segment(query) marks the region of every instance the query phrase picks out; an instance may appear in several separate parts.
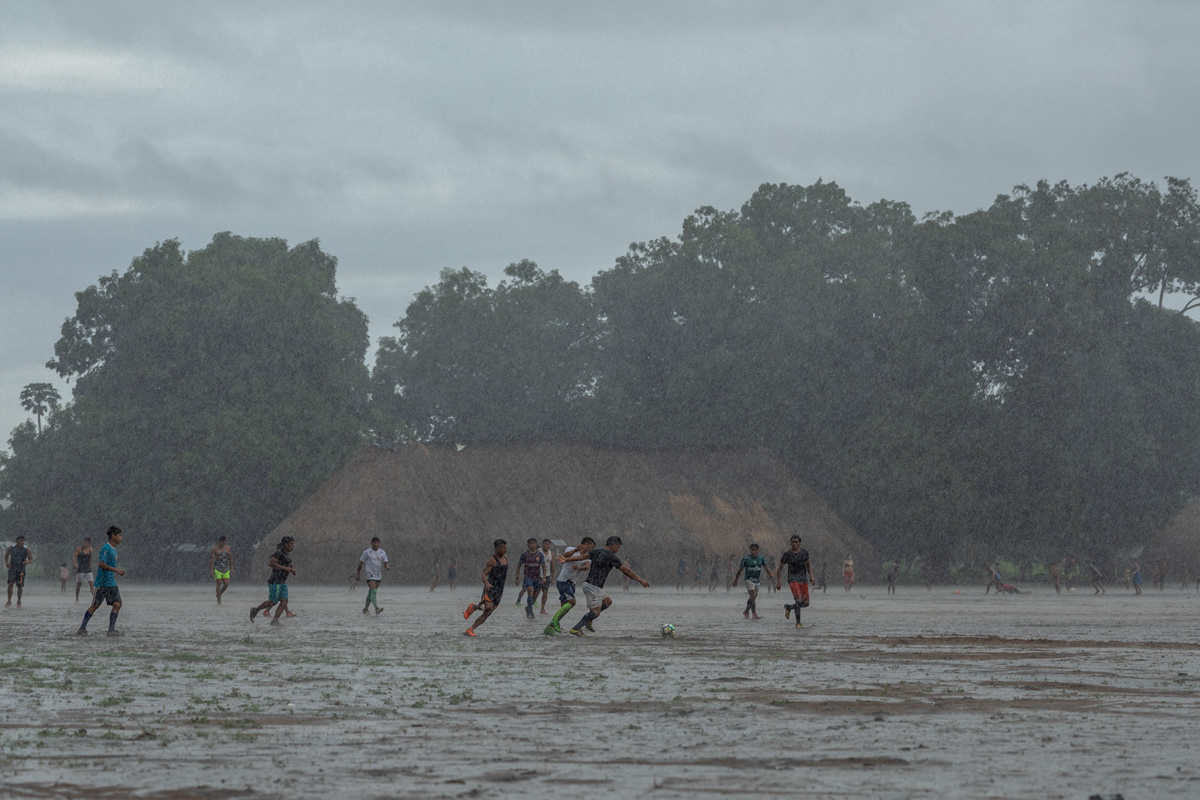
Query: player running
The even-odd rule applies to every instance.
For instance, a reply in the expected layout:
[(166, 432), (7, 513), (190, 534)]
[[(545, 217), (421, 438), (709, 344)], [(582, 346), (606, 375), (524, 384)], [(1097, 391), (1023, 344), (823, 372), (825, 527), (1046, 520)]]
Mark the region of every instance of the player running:
[(216, 601), (221, 604), (223, 594), (229, 585), (232, 566), (232, 552), (230, 547), (226, 542), (226, 537), (222, 535), (218, 539), (217, 543), (210, 552), (210, 560), (209, 569), (216, 583)]
[(550, 539), (543, 539), (542, 543), (541, 552), (543, 559), (540, 571), (540, 614), (547, 614), (546, 608), (546, 604), (553, 572), (553, 565), (554, 555), (552, 551), (552, 543)]
[(355, 582), (360, 580), (364, 565), (366, 566), (368, 589), (366, 601), (362, 613), (368, 615), (370, 607), (374, 605), (376, 615), (380, 614), (384, 609), (377, 604), (377, 590), (382, 579), (384, 571), (390, 571), (387, 554), (380, 546), (381, 542), (379, 537), (373, 537), (369, 548), (363, 551), (356, 569)]
[(17, 608), (21, 608), (26, 571), (26, 566), (34, 561), (32, 551), (25, 546), (25, 538), (22, 534), (16, 537), (16, 542), (5, 551), (4, 562), (7, 569), (7, 596), (6, 607), (11, 607), (14, 585), (17, 590)]
[(285, 614), (289, 617), (294, 616), (288, 608), (288, 589), (286, 583), (288, 576), (297, 574), (292, 564), (291, 553), (294, 549), (294, 537), (284, 535), (277, 549), (270, 558), (268, 566), (272, 569), (268, 581), (269, 596), (267, 600), (251, 609), (249, 618), (253, 621), (261, 610), (266, 618), (271, 607), (278, 604), (274, 619), (271, 620), (271, 625), (279, 625), (281, 616)]
[[(560, 608), (553, 617), (550, 623), (544, 630), (545, 635), (558, 635), (562, 633), (560, 621), (576, 604), (576, 577), (583, 577), (578, 574), (587, 571), (590, 567), (590, 560), (586, 559), (578, 562), (563, 563), (556, 583), (556, 587), (559, 593)], [(578, 547), (568, 547), (562, 555), (568, 557), (578, 553), (586, 555), (593, 549), (595, 542), (591, 537), (584, 537)]]
[(527, 550), (522, 553), (519, 559), (517, 572), (514, 585), (521, 585), (522, 589), (518, 596), (517, 604), (519, 605), (523, 595), (526, 599), (526, 611), (527, 617), (532, 619), (535, 615), (533, 609), (541, 584), (541, 571), (544, 558), (542, 554), (538, 549), (536, 538), (528, 538), (527, 543)]
[(480, 603), (471, 603), (463, 614), (464, 619), (469, 619), (471, 615), (477, 611), (484, 612), (464, 633), (469, 636), (476, 636), (475, 629), (490, 617), (501, 601), (508, 570), (508, 561), (506, 557), (507, 543), (502, 539), (496, 539), (494, 543), (494, 553), (486, 563), (482, 575), (483, 591)]
[(124, 571), (117, 566), (118, 562), (116, 547), (122, 543), (123, 535), (121, 529), (115, 526), (110, 526), (106, 533), (107, 541), (99, 551), (97, 562), (97, 575), (92, 603), (86, 611), (80, 627), (77, 631), (77, 635), (88, 635), (87, 624), (99, 607), (107, 601), (111, 609), (107, 635), (113, 637), (122, 635), (115, 627), (122, 604), (122, 600), (116, 581), (116, 575), (124, 576)]
[(621, 537), (611, 535), (606, 541), (605, 547), (588, 553), (577, 553), (568, 558), (558, 557), (562, 563), (577, 562), (590, 558), (590, 568), (583, 586), (584, 595), (589, 610), (569, 632), (576, 636), (587, 636), (583, 631), (584, 627), (593, 632), (592, 622), (606, 609), (612, 604), (612, 599), (604, 590), (604, 584), (611, 570), (615, 568), (639, 582), (646, 589), (651, 584), (639, 576), (617, 556), (622, 544)]
[(760, 584), (761, 573), (765, 569), (769, 578), (774, 579), (775, 575), (770, 567), (766, 565), (766, 559), (759, 554), (759, 545), (754, 543), (749, 546), (749, 554), (744, 556), (730, 585), (736, 584), (744, 569), (745, 572), (745, 585), (749, 595), (743, 615), (746, 618), (760, 619), (756, 609), (756, 600)]
[(781, 588), (780, 580), (785, 564), (788, 568), (788, 581), (795, 603), (785, 605), (785, 618), (789, 618), (792, 610), (796, 612), (795, 628), (803, 627), (801, 623), (801, 609), (809, 606), (809, 584), (813, 580), (808, 552), (801, 547), (801, 538), (794, 534), (790, 539), (790, 550), (781, 555), (779, 572), (776, 576), (776, 590)]

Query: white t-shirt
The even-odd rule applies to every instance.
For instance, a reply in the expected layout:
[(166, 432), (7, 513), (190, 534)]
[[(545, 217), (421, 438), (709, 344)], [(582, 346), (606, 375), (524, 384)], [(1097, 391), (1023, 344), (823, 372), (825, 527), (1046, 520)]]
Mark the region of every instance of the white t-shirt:
[(386, 552), (381, 548), (377, 550), (368, 547), (362, 554), (360, 558), (361, 563), (365, 565), (366, 579), (378, 581), (382, 579), (383, 565), (389, 561)]
[[(581, 580), (576, 580), (577, 577), (581, 578), (586, 576), (586, 572), (590, 567), (590, 560), (583, 560), (583, 561), (563, 563), (557, 581), (565, 581), (572, 580), (579, 584)], [(573, 547), (569, 547), (563, 552), (564, 557), (569, 557), (575, 554), (578, 548)]]
[(540, 575), (543, 581), (548, 580), (552, 574), (553, 562), (555, 557), (551, 549), (550, 553), (542, 549), (543, 561), (540, 570), (541, 570)]

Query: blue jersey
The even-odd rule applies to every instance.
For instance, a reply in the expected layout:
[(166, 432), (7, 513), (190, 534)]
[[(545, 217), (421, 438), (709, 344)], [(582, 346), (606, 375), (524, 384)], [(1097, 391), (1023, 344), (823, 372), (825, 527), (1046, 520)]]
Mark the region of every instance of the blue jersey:
[[(98, 562), (116, 568), (118, 563), (117, 550), (109, 543), (105, 543), (100, 549), (98, 557)], [(117, 585), (115, 572), (105, 569), (98, 569), (94, 582), (95, 588), (114, 587)]]

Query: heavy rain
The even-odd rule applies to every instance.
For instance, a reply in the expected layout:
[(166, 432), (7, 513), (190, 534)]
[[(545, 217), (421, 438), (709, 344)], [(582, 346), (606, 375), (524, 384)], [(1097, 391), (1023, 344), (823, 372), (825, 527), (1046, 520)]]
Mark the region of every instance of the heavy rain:
[(1200, 215), (1193, 136), (1200, 69), (1188, 58), (1200, 11), (1176, 6), (1155, 15), (1118, 1), (1013, 13), (999, 4), (611, 4), (600, 9), (543, 4), (215, 4), (203, 10), (147, 3), (6, 5), (0, 38), (0, 319), (0, 540), (8, 581), (0, 628), (0, 794), (17, 797), (495, 797), (520, 796), (1118, 797), (1196, 795), (1189, 723), (1198, 708), (1200, 573)]

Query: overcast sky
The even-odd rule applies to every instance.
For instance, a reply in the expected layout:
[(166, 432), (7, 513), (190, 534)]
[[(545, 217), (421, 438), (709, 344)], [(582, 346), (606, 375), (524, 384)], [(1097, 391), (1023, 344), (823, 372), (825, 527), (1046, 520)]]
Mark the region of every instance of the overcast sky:
[(389, 334), (416, 291), (437, 281), (440, 268), (465, 266), (489, 274), (493, 286), (505, 265), (526, 257), (584, 284), (637, 241), (678, 234), (683, 217), (701, 205), (737, 209), (763, 183), (837, 182), (863, 205), (882, 198), (908, 202), (916, 211), (972, 212), (1018, 184), (1045, 178), (1086, 184), (1125, 171), (1160, 183), (1165, 175), (1199, 179), (1200, 4), (1184, 2), (665, 2), (193, 3), (0, 1), (0, 449), (25, 415), (17, 398), (22, 385), (61, 381), (44, 366), (80, 291), (163, 239), (178, 238), (187, 250), (203, 248), (217, 231), (300, 242), (315, 238), (339, 260), (339, 289), (369, 314), (372, 339)]

